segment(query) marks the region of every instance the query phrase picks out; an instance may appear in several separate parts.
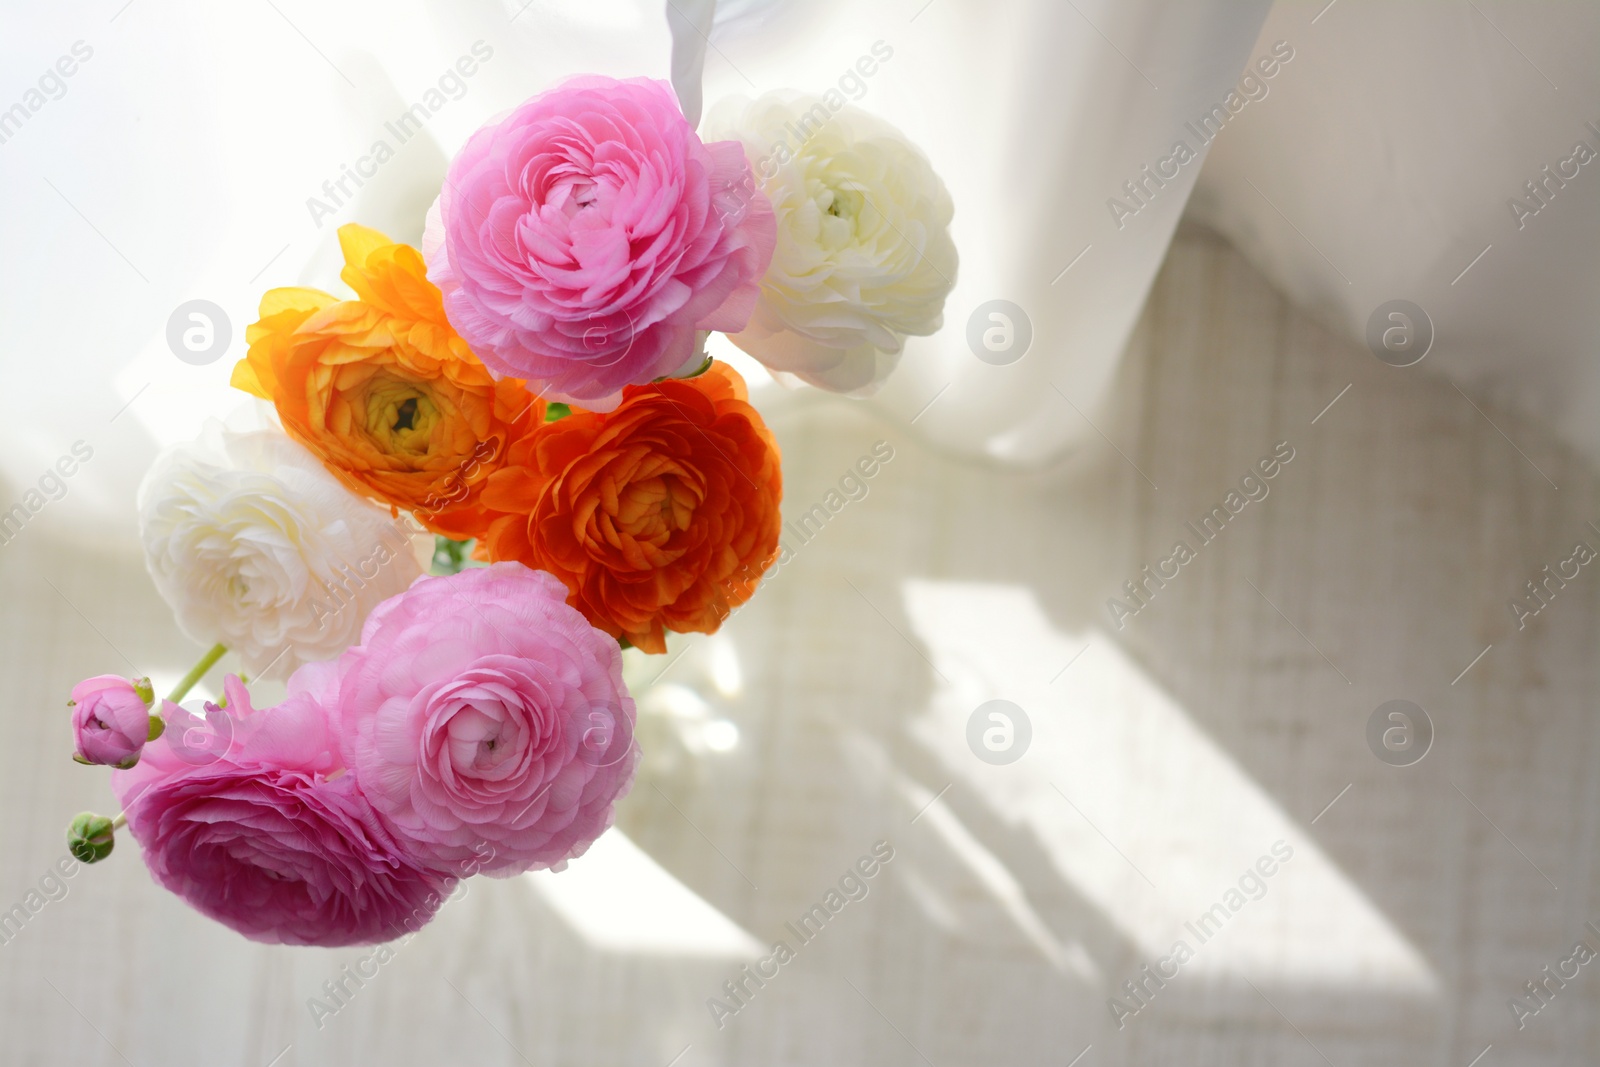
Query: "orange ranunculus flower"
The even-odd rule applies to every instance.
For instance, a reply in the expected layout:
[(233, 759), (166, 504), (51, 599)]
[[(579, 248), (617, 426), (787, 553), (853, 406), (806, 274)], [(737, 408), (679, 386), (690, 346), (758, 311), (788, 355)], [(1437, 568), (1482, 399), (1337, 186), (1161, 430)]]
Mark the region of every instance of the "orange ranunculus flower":
[(491, 476), (482, 501), (499, 513), (477, 550), (491, 560), (516, 560), (557, 575), (570, 589), (569, 601), (597, 627), (648, 652), (665, 652), (664, 631), (714, 632), (732, 609), (747, 600), (777, 554), (780, 529), (781, 472), (777, 443), (748, 399), (744, 380), (724, 364), (716, 363), (700, 376), (624, 388), (621, 404), (608, 414), (575, 410), (513, 444), (506, 464)]
[(248, 354), (234, 367), (232, 385), (273, 402), (287, 433), (305, 446), (354, 491), (409, 510), (429, 529), (458, 539), (480, 536), (492, 517), (480, 504), (481, 491), (490, 474), (500, 466), (512, 441), (543, 422), (545, 408), (515, 380), (496, 380), (446, 321), (440, 290), (427, 280), (423, 257), (414, 249), (353, 223), (338, 230), (347, 265), (340, 275), (358, 296), (348, 301), (315, 289), (279, 288), (264, 294), (260, 320), (247, 328)]

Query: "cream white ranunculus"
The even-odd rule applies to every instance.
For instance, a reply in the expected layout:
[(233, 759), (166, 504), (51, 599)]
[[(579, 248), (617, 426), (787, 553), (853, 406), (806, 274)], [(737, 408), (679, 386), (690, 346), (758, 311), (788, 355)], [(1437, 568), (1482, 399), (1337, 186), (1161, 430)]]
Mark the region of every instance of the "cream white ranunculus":
[(948, 191), (923, 153), (890, 124), (848, 103), (835, 91), (822, 98), (778, 91), (752, 101), (737, 98), (720, 103), (707, 120), (707, 140), (739, 139), (744, 145), (761, 192), (771, 200), (778, 220), (777, 246), (750, 326), (730, 339), (769, 368), (834, 392), (869, 394), (893, 370), (907, 335), (927, 336), (942, 328), (944, 303), (956, 279), (958, 256), (948, 228), (954, 211)]
[(203, 644), (221, 643), (241, 654), (247, 670), (284, 676), (303, 662), (331, 659), (358, 641), (366, 615), (383, 600), (406, 589), (421, 573), (424, 542), (415, 536), (416, 527), (346, 490), (306, 449), (277, 430), (235, 433), (212, 421), (197, 441), (163, 452), (146, 475), (138, 491), (140, 529), (148, 571), (184, 633)]

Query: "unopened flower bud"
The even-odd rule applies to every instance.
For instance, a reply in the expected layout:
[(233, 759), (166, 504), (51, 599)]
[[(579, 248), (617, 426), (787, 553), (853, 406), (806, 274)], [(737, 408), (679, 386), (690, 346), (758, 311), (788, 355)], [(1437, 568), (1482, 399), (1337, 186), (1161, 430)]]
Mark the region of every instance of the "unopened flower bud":
[(112, 819), (92, 812), (83, 812), (75, 817), (69, 827), (68, 838), (69, 850), (76, 859), (85, 864), (95, 863), (109, 855), (114, 848), (114, 827)]
[(78, 762), (127, 768), (137, 763), (144, 745), (158, 733), (152, 724), (149, 708), (153, 693), (148, 679), (131, 680), (111, 675), (103, 675), (84, 680), (74, 687), (70, 702), (76, 746), (75, 758)]

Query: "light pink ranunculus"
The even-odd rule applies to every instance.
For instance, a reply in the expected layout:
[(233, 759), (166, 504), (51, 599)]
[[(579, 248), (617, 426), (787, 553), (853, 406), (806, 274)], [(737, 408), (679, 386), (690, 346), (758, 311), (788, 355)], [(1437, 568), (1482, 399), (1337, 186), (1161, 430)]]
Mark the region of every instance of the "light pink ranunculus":
[[(71, 689), (72, 719), (77, 755), (82, 763), (116, 766), (133, 766), (146, 744), (150, 728), (149, 693), (149, 681), (143, 678), (137, 683), (116, 675), (102, 675), (83, 680)], [(144, 695), (139, 690), (140, 684), (144, 687)]]
[(423, 243), (430, 279), (442, 289), (448, 320), (492, 371), (530, 381), (530, 389), (599, 410), (612, 407), (622, 387), (670, 375), (691, 363), (698, 349), (696, 331), (738, 332), (750, 319), (777, 238), (773, 209), (753, 181), (743, 148), (736, 140), (703, 144), (682, 114), (668, 83), (639, 78), (624, 81), (584, 75), (537, 96), (475, 133), (451, 163)]
[(150, 744), (137, 767), (113, 773), (113, 787), (127, 814), (128, 825), (155, 880), (203, 913), (255, 941), (296, 945), (338, 946), (383, 942), (416, 930), (430, 919), (450, 890), (454, 880), (417, 864), (377, 817), (355, 777), (342, 768), (326, 705), (337, 688), (338, 670), (332, 662), (300, 667), (290, 681), (289, 698), (276, 708), (254, 711), (238, 686), (230, 690), (231, 741), (216, 759), (196, 765), (194, 754), (173, 750), (166, 735)]
[(569, 591), (554, 576), (514, 562), (503, 562), (445, 577), (423, 578), (376, 609), (366, 621), (362, 642), (343, 655), (337, 713), (343, 756), (374, 805), (415, 853), (435, 869), (447, 870), (474, 855), (489, 855), (482, 872), (501, 876), (561, 865), (584, 851), (614, 820), (613, 802), (630, 787), (639, 755), (633, 736), (635, 709), (622, 680), (619, 644), (565, 603)]

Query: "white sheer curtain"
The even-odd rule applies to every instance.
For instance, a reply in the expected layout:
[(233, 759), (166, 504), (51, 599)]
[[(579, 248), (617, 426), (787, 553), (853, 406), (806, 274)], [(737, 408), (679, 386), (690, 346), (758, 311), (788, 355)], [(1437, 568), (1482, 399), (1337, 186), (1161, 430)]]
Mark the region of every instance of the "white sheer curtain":
[[(850, 0), (666, 0), (674, 38), (674, 73), (687, 109), (698, 103), (703, 66), (705, 100), (784, 87), (822, 93), (881, 41), (894, 51), (871, 78), (855, 78), (861, 106), (893, 121), (926, 150), (953, 193), (961, 268), (940, 334), (911, 340), (895, 375), (874, 402), (943, 448), (1020, 464), (1047, 460), (1094, 432), (1091, 423), (1204, 160), (1205, 146), (1187, 128), (1226, 99), (1239, 79), (1270, 6), (1265, 0), (1202, 0), (1193, 3), (935, 0), (874, 6), (872, 18)], [(1017, 361), (1000, 366), (978, 359), (967, 339), (975, 315), (979, 334), (990, 326), (1032, 335), (1031, 348)], [(1114, 196), (1134, 205), (1122, 184), (1142, 181), (1148, 203), (1133, 217), (1116, 218), (1106, 204)], [(1144, 177), (1183, 140), (1197, 155), (1166, 180)]]
[(1263, 102), (1219, 144), (1196, 190), (1192, 214), (1223, 233), (1297, 304), (1346, 337), (1360, 341), (1375, 310), (1390, 300), (1406, 299), (1422, 307), (1432, 321), (1436, 340), (1424, 363), (1394, 376), (1445, 374), (1476, 397), (1518, 407), (1553, 429), (1592, 463), (1600, 463), (1600, 359), (1596, 359), (1600, 325), (1600, 162), (1600, 66), (1600, 4), (1434, 3), (1416, 4), (1344, 3), (1331, 7), (1278, 4), (1261, 40), (1288, 39), (1303, 53)]

